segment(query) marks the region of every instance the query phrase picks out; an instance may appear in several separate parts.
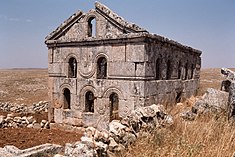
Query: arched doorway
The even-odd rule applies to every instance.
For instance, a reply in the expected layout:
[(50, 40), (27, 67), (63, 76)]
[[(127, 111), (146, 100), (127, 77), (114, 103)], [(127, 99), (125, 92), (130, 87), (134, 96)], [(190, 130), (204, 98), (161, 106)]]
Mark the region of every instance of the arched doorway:
[(63, 92), (64, 102), (64, 109), (70, 109), (71, 107), (71, 94), (69, 89), (67, 88), (65, 88)]
[(85, 112), (94, 112), (94, 95), (91, 91), (87, 91), (85, 95)]
[(103, 79), (107, 77), (107, 61), (105, 57), (100, 57), (97, 61), (97, 78), (99, 79)]
[(68, 68), (68, 77), (71, 78), (76, 78), (77, 74), (77, 63), (76, 59), (72, 57), (72, 58), (69, 59), (69, 61), (68, 65), (69, 63)]
[(110, 121), (117, 119), (119, 119), (119, 99), (118, 94), (114, 93), (113, 93), (109, 96), (110, 108)]

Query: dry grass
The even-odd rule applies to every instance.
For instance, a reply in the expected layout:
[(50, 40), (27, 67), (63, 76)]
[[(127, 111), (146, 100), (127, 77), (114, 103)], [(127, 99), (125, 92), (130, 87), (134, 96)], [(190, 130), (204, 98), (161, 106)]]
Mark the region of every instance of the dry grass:
[(127, 151), (119, 153), (118, 156), (133, 157), (196, 157), (230, 157), (235, 155), (235, 127), (230, 125), (227, 121), (227, 117), (222, 114), (221, 115), (211, 116), (208, 115), (199, 117), (194, 121), (183, 121), (177, 117), (175, 120), (175, 124), (169, 128), (164, 128), (156, 130), (152, 133), (148, 133), (148, 134), (139, 138), (137, 142), (129, 147)]
[[(214, 115), (203, 115), (199, 116), (193, 121), (185, 121), (180, 118), (177, 114), (186, 108), (190, 108), (196, 98), (192, 98), (183, 103), (184, 104), (174, 106), (170, 111), (169, 109), (170, 114), (174, 116), (174, 124), (170, 127), (166, 128), (158, 129), (152, 132), (142, 136), (133, 144), (126, 150), (117, 154), (117, 156), (130, 157), (231, 157), (235, 156), (235, 126), (228, 122), (227, 118), (225, 113)], [(223, 78), (220, 74), (220, 69), (205, 69), (201, 71), (201, 75), (200, 90), (199, 94), (201, 95), (205, 92), (207, 88), (213, 88), (220, 89), (220, 84)]]

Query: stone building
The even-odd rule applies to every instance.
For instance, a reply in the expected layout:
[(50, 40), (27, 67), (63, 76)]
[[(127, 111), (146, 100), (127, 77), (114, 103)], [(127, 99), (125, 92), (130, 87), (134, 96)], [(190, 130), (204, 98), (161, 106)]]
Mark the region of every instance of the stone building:
[(127, 22), (104, 5), (96, 2), (95, 8), (85, 13), (79, 11), (74, 14), (63, 23), (54, 31), (47, 36), (45, 42), (48, 48), (49, 95), (51, 102), (49, 113), (49, 119), (57, 124), (80, 126), (97, 126), (101, 124), (102, 127), (112, 120), (127, 116), (132, 110), (141, 106), (146, 106), (159, 103), (170, 104), (180, 101), (181, 98), (186, 98), (196, 94), (199, 83), (199, 75), (201, 64), (201, 51), (189, 47), (155, 34), (151, 34), (144, 29), (134, 24)]

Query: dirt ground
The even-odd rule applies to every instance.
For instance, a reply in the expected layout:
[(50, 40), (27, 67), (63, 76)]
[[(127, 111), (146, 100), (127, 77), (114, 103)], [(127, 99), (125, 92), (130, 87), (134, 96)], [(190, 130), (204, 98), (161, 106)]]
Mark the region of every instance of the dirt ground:
[(10, 128), (6, 129), (0, 129), (0, 147), (4, 147), (6, 145), (13, 145), (17, 147), (17, 148), (24, 149), (43, 144), (48, 143), (52, 143), (56, 144), (65, 145), (65, 143), (69, 143), (79, 141), (81, 137), (81, 133), (70, 132), (66, 131), (50, 129), (41, 129), (23, 128)]
[[(47, 69), (21, 69), (1, 70), (0, 68), (0, 102), (10, 102), (19, 104), (23, 103), (29, 105), (33, 103), (37, 103), (40, 101), (48, 101), (47, 90), (47, 79), (48, 81)], [(47, 143), (52, 143), (64, 145), (66, 143), (74, 142), (79, 141), (82, 133), (70, 132), (63, 131), (59, 130), (45, 129), (18, 128), (16, 129), (0, 129), (0, 147), (4, 147), (6, 145), (13, 145), (21, 149), (23, 149), (42, 144)], [(201, 95), (205, 92), (207, 88), (214, 88), (219, 89), (221, 82), (223, 78), (220, 73), (220, 69), (204, 69), (201, 71), (201, 75), (200, 88), (198, 94)], [(47, 119), (47, 113), (39, 113), (33, 115), (37, 121), (41, 121), (43, 119)], [(5, 115), (8, 113), (0, 111), (0, 115)], [(20, 116), (24, 116), (23, 114), (17, 114)], [(31, 116), (29, 114), (25, 116)]]
[[(40, 101), (48, 101), (47, 90), (47, 83), (48, 78), (47, 69), (0, 69), (0, 102), (9, 102), (13, 103), (31, 105), (29, 104), (37, 103)], [(0, 147), (4, 147), (6, 145), (13, 145), (21, 149), (28, 148), (46, 143), (52, 143), (56, 144), (65, 145), (65, 143), (70, 143), (75, 142), (80, 140), (82, 133), (71, 132), (52, 129), (43, 129), (21, 128), (9, 128), (7, 129), (0, 129)], [(26, 114), (18, 113), (14, 113), (15, 116), (33, 116), (39, 123), (42, 119), (47, 120), (47, 113)], [(0, 111), (0, 115), (4, 115), (6, 116), (9, 112)]]

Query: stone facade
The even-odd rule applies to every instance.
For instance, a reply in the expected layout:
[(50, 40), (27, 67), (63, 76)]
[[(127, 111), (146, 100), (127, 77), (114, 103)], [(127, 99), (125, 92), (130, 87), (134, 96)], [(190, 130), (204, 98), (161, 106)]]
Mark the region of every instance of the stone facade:
[(49, 95), (51, 102), (49, 109), (49, 119), (58, 123), (79, 126), (100, 126), (105, 127), (111, 120), (126, 117), (133, 110), (141, 106), (148, 106), (154, 103), (174, 103), (183, 98), (189, 97), (195, 94), (198, 88), (199, 82), (199, 75), (201, 64), (201, 51), (189, 47), (155, 34), (151, 34), (147, 31), (134, 24), (126, 22), (123, 18), (114, 13), (108, 8), (102, 4), (95, 2), (95, 8), (86, 13), (79, 11), (73, 15), (58, 27), (57, 29), (47, 36), (45, 42), (48, 48), (48, 53), (49, 91)]

